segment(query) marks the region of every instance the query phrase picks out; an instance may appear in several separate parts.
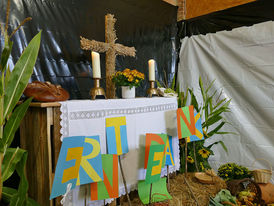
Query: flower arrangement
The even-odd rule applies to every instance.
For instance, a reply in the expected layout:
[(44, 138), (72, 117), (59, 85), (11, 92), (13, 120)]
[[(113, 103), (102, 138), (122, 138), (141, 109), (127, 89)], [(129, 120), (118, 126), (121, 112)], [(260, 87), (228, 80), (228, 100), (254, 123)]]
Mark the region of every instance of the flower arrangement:
[(136, 69), (132, 70), (131, 70), (127, 68), (125, 70), (121, 71), (117, 71), (112, 77), (112, 81), (118, 86), (128, 86), (131, 88), (135, 86), (135, 87), (139, 87), (142, 80), (144, 80), (144, 74), (140, 72), (139, 73)]
[(251, 173), (251, 171), (247, 168), (243, 166), (238, 165), (234, 163), (227, 163), (219, 167), (218, 171), (218, 175), (222, 178), (227, 181), (234, 179), (238, 179), (249, 178), (252, 176)]

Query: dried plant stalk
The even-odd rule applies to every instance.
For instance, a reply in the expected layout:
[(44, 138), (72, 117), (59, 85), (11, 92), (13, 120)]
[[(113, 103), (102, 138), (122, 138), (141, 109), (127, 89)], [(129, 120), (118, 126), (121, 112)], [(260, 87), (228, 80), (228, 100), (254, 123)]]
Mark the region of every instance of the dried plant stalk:
[(110, 45), (106, 43), (102, 42), (100, 42), (93, 40), (89, 40), (81, 36), (80, 35), (80, 40), (81, 48), (84, 50), (89, 50), (98, 52), (102, 53), (107, 51), (110, 47)]
[(3, 25), (4, 24), (0, 24), (1, 33), (4, 37), (5, 33), (4, 29), (5, 31), (5, 29)]
[(18, 31), (20, 27), (21, 27), (27, 22), (33, 19), (30, 17), (27, 18), (25, 18), (15, 30), (11, 33), (10, 38)]
[(5, 29), (5, 33), (7, 33), (9, 19), (10, 9), (10, 0), (8, 0), (7, 4), (6, 15)]
[(126, 56), (130, 56), (135, 57), (136, 53), (136, 51), (134, 47), (130, 47), (124, 46), (121, 44), (116, 43), (114, 46), (114, 49), (118, 55)]
[(108, 43), (115, 43), (116, 39), (117, 41), (116, 31), (114, 27), (117, 20), (117, 19), (113, 17), (115, 16), (111, 14), (107, 14), (105, 17), (105, 41)]

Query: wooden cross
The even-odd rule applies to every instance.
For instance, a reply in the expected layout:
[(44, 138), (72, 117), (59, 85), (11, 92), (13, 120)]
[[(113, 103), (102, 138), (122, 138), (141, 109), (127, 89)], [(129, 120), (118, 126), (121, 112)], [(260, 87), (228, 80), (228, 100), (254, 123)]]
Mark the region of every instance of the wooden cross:
[(106, 52), (106, 92), (107, 98), (111, 98), (109, 99), (115, 98), (115, 85), (112, 81), (112, 76), (115, 72), (115, 64), (116, 56), (118, 55), (135, 57), (135, 55), (136, 51), (134, 47), (128, 47), (114, 42), (117, 40), (116, 32), (114, 27), (116, 20), (112, 14), (107, 14), (105, 17), (105, 42), (100, 42), (93, 40), (89, 40), (81, 36), (80, 38), (81, 48), (85, 50), (90, 50), (95, 51), (101, 53)]

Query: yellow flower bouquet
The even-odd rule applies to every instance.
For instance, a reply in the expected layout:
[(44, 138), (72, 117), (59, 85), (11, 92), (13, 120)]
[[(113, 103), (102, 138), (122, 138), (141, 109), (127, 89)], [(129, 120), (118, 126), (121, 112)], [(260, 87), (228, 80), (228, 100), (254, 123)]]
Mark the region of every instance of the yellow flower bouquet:
[(131, 70), (127, 68), (126, 69), (122, 71), (118, 71), (112, 76), (112, 80), (115, 84), (117, 86), (128, 86), (131, 88), (135, 86), (135, 87), (139, 87), (142, 80), (143, 82), (144, 78), (144, 74), (140, 72), (139, 73), (136, 69), (132, 70)]

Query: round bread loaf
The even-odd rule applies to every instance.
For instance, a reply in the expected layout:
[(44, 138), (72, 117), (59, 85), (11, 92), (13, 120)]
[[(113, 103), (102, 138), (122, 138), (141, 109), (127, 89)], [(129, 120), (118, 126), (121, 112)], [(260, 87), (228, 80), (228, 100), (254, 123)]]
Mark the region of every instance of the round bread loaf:
[(45, 82), (35, 81), (33, 82), (28, 84), (24, 92), (24, 95), (27, 97), (32, 97), (35, 99), (34, 100), (42, 102), (49, 102), (64, 101), (69, 99), (69, 93), (59, 85), (54, 85), (49, 82)]

